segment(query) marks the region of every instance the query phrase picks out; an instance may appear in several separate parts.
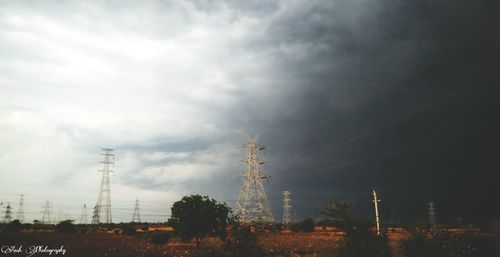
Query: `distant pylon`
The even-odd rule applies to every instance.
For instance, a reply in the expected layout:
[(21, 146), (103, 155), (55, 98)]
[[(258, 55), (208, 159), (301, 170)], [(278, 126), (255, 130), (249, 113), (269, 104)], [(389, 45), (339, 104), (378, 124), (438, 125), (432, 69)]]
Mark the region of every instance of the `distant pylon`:
[(432, 227), (434, 227), (436, 224), (436, 216), (434, 204), (433, 202), (430, 202), (428, 203), (429, 207), (429, 222)]
[(139, 205), (139, 201), (140, 200), (136, 199), (135, 206), (133, 214), (132, 223), (136, 222), (140, 223), (141, 222), (140, 219)]
[(12, 220), (12, 210), (10, 204), (11, 203), (7, 203), (6, 210), (5, 209), (4, 223), (10, 223)]
[(43, 224), (50, 224), (51, 222), (50, 213), (51, 215), (51, 209), (50, 202), (47, 200), (42, 207), (42, 212), (41, 210), (42, 215), (41, 222)]
[(20, 223), (24, 223), (24, 207), (23, 194), (20, 195), (20, 200), (16, 217), (17, 221), (18, 219)]
[(290, 210), (292, 206), (291, 205), (290, 192), (288, 191), (284, 191), (283, 194), (284, 198), (283, 213), (283, 225), (286, 226), (290, 223)]
[(98, 224), (99, 222), (99, 206), (96, 204), (93, 209), (92, 222), (92, 224)]
[(375, 211), (376, 223), (376, 229), (377, 235), (380, 235), (380, 225), (379, 212), (378, 203), (382, 200), (379, 200), (377, 196), (377, 193), (374, 189), (373, 192), (373, 199)]
[(267, 161), (260, 159), (257, 154), (257, 151), (263, 150), (266, 148), (257, 144), (257, 136), (253, 138), (249, 137), (247, 142), (244, 146), (247, 150), (247, 156), (244, 162), (246, 167), (242, 174), (243, 178), (243, 184), (241, 188), (239, 198), (236, 205), (236, 214), (239, 218), (239, 221), (243, 223), (248, 223), (256, 221), (273, 222), (273, 217), (262, 182), (263, 179), (267, 179), (270, 177), (260, 171), (260, 165), (267, 164)]
[[(106, 223), (112, 223), (111, 203), (110, 180), (109, 173), (114, 171), (110, 169), (110, 165), (114, 166), (114, 158), (113, 149), (103, 148), (103, 152), (104, 160), (100, 162), (103, 166), (99, 172), (102, 172), (102, 176), (100, 189), (98, 197), (96, 212), (93, 218), (92, 222), (93, 224)], [(104, 221), (101, 220), (101, 215), (103, 215)]]
[(86, 224), (88, 223), (87, 216), (87, 211), (86, 204), (84, 204), (82, 210), (82, 212), (80, 218), (80, 224)]

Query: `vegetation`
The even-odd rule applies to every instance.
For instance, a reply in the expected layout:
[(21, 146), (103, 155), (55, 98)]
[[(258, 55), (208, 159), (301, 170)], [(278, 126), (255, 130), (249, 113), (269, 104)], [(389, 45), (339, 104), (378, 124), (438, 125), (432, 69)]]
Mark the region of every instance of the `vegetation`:
[(123, 232), (123, 234), (130, 235), (135, 235), (136, 233), (136, 227), (132, 224), (130, 224), (126, 223), (128, 224), (123, 224), (122, 223), (121, 228)]
[(370, 230), (370, 224), (353, 218), (350, 213), (351, 206), (349, 203), (338, 200), (334, 200), (328, 205), (323, 213), (335, 226), (345, 231), (345, 235), (340, 245), (339, 252), (340, 257), (391, 257), (392, 254), (387, 236), (385, 234), (377, 235)]
[(202, 237), (208, 235), (217, 236), (224, 240), (226, 239), (226, 228), (229, 222), (229, 216), (230, 210), (226, 204), (220, 204), (206, 196), (193, 195), (183, 197), (182, 200), (175, 202), (171, 210), (172, 216), (169, 222), (174, 228), (176, 233), (181, 236), (184, 240), (190, 240), (195, 237), (197, 249), (199, 247)]
[(409, 257), (418, 257), (422, 256), (431, 257), (493, 257), (498, 255), (494, 240), (491, 238), (479, 235), (475, 235), (470, 233), (456, 234), (441, 230), (442, 231), (433, 231), (429, 233), (426, 233), (422, 231), (416, 231), (412, 233), (411, 237), (403, 242), (402, 246), (406, 256)]
[(223, 248), (225, 250), (232, 256), (237, 256), (254, 257), (265, 256), (264, 252), (258, 243), (256, 235), (251, 231), (250, 227), (246, 226), (238, 226), (233, 229), (233, 233), (232, 238), (228, 240), (224, 243)]
[(72, 233), (76, 232), (75, 225), (74, 225), (72, 220), (64, 220), (66, 221), (62, 221), (56, 225), (56, 230), (60, 232), (67, 233)]
[(167, 244), (170, 238), (170, 233), (167, 233), (163, 232), (161, 233), (154, 233), (150, 239), (150, 243), (157, 245)]
[(293, 223), (291, 226), (292, 231), (297, 232), (312, 232), (314, 229), (314, 221), (312, 218), (308, 218), (296, 223)]
[(14, 220), (5, 226), (5, 230), (12, 233), (17, 233), (21, 230), (23, 226), (19, 221), (20, 220)]

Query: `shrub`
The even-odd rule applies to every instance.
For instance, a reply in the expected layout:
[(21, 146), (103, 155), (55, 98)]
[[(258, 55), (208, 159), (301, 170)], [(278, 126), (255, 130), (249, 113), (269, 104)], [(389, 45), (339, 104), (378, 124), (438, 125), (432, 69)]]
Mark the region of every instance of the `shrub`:
[(258, 243), (256, 235), (252, 231), (251, 233), (250, 227), (246, 226), (238, 227), (233, 231), (232, 239), (225, 242), (222, 248), (229, 253), (229, 256), (234, 256), (255, 257), (266, 256)]
[(154, 233), (152, 237), (150, 239), (150, 243), (157, 245), (159, 245), (168, 243), (168, 242), (170, 238), (170, 234), (168, 233)]
[(297, 232), (301, 231), (304, 232), (312, 232), (314, 229), (314, 220), (310, 218), (308, 218), (304, 220), (297, 223), (292, 224), (291, 227), (292, 231)]
[(21, 230), (22, 226), (22, 224), (18, 221), (20, 220), (14, 220), (5, 226), (5, 230), (12, 233), (17, 233)]
[(74, 222), (71, 220), (64, 220), (66, 221), (62, 221), (56, 225), (56, 230), (60, 232), (67, 233), (71, 233), (76, 232), (75, 225), (71, 222)]
[(376, 235), (369, 231), (364, 229), (360, 230), (357, 230), (347, 234), (344, 238), (340, 246), (340, 257), (391, 257), (392, 255), (389, 244), (388, 240), (385, 234), (380, 235)]
[(485, 236), (475, 235), (471, 233), (459, 234), (455, 234), (443, 231), (437, 231), (427, 235), (421, 232), (416, 232), (412, 233), (411, 238), (404, 241), (402, 247), (407, 257), (417, 257), (421, 256), (432, 257), (489, 257), (498, 256), (496, 252), (495, 243), (493, 239)]
[(130, 235), (135, 235), (136, 233), (136, 227), (134, 225), (130, 224), (123, 224), (121, 228), (122, 228), (123, 232), (123, 234)]

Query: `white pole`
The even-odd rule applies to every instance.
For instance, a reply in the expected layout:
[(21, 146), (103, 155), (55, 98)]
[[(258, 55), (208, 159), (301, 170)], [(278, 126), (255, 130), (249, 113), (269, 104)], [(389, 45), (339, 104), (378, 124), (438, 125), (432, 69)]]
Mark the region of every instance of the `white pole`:
[(380, 222), (379, 217), (378, 202), (380, 201), (377, 197), (377, 193), (374, 189), (373, 192), (373, 199), (375, 210), (376, 223), (377, 235), (380, 235)]

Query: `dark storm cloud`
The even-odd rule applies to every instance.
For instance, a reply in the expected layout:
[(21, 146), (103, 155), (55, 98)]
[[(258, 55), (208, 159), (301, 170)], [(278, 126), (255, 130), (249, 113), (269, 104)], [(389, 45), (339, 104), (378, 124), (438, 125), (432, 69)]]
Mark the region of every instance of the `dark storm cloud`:
[[(493, 162), (499, 139), (494, 133), (500, 127), (495, 112), (499, 107), (495, 100), (498, 96), (499, 32), (496, 28), (499, 6), (492, 1), (401, 2), (397, 1), (338, 1), (334, 2), (308, 2), (283, 11), (273, 19), (266, 31), (266, 37), (255, 47), (273, 54), (274, 77), (286, 77), (290, 89), (277, 98), (262, 95), (258, 105), (237, 110), (247, 115), (233, 115), (233, 123), (261, 132), (262, 142), (270, 147), (268, 158), (272, 160), (271, 171), (275, 178), (271, 182), (274, 209), (280, 209), (279, 190), (291, 189), (301, 216), (317, 215), (317, 211), (329, 198), (342, 197), (353, 199), (367, 211), (370, 207), (370, 188), (379, 188), (386, 199), (384, 207), (389, 218), (411, 217), (424, 218), (426, 201), (439, 201), (445, 218), (491, 216), (498, 214), (498, 208), (488, 204), (497, 193), (490, 179), (492, 170), (498, 170), (498, 165)], [(452, 196), (457, 194), (470, 202), (474, 209), (464, 206)], [(269, 112), (273, 112), (272, 119), (265, 119)], [(247, 94), (249, 101), (255, 96)]]

